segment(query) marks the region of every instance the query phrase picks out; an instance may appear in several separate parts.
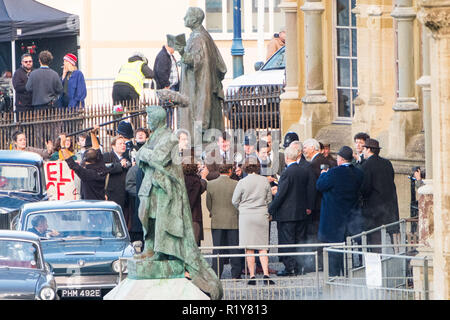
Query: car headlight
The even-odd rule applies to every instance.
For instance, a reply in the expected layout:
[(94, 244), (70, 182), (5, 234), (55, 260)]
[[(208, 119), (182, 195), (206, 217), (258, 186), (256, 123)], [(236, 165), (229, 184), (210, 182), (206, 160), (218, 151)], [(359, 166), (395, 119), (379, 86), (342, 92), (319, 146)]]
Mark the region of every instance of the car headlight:
[(40, 299), (45, 300), (54, 300), (55, 296), (56, 296), (55, 292), (52, 288), (48, 287), (43, 287), (45, 288), (42, 288), (39, 294)]
[(114, 272), (118, 273), (123, 272), (121, 273), (126, 273), (128, 272), (127, 268), (127, 264), (126, 260), (121, 260), (123, 261), (117, 260), (115, 260), (112, 264), (112, 268)]

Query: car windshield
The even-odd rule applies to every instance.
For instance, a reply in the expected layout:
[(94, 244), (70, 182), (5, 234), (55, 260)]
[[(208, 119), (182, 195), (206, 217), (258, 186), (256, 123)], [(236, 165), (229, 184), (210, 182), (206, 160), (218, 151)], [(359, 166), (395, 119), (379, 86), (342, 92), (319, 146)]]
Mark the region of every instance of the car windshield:
[(262, 68), (262, 70), (284, 69), (286, 65), (285, 52), (285, 47), (283, 47), (283, 48), (276, 52), (268, 61)]
[(80, 238), (90, 237), (111, 238), (123, 238), (126, 234), (122, 226), (121, 220), (118, 212), (109, 210), (94, 210), (80, 210), (52, 211), (29, 214), (26, 219), (25, 230), (32, 232), (46, 239), (57, 239)]
[(0, 164), (0, 191), (9, 191), (28, 192), (35, 193), (39, 192), (38, 171), (36, 167), (32, 166), (25, 166), (5, 164)]
[(21, 268), (42, 269), (42, 263), (40, 259), (39, 251), (38, 247), (35, 243), (26, 241), (4, 239), (0, 239), (0, 269), (3, 267), (17, 268)]

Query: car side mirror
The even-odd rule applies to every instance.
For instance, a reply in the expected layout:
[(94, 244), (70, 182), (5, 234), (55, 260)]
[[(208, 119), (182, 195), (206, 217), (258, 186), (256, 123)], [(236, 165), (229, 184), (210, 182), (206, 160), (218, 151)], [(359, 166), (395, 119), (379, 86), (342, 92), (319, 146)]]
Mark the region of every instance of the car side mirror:
[(255, 71), (257, 71), (261, 69), (264, 64), (262, 61), (259, 61), (255, 63), (254, 66)]

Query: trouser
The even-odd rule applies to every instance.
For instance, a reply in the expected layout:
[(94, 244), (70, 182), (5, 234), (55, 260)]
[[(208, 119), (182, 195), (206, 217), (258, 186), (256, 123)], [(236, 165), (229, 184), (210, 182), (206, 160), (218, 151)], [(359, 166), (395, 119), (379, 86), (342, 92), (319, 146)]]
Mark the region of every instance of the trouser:
[[(382, 243), (381, 231), (378, 231), (367, 234), (367, 244), (370, 245), (381, 245)], [(387, 231), (387, 236), (390, 239), (386, 239), (386, 240), (385, 244), (390, 245), (393, 241), (393, 235), (398, 232), (394, 231)], [(367, 250), (376, 253), (381, 253), (382, 251), (381, 247), (377, 247), (379, 248), (370, 248)]]
[[(278, 235), (278, 245), (293, 244), (301, 244), (305, 243), (308, 221), (306, 220), (302, 220), (300, 221), (291, 221), (285, 222), (281, 221), (277, 221)], [(304, 261), (303, 257), (299, 256), (294, 257), (292, 256), (281, 256), (280, 259), (283, 264), (284, 264), (286, 272), (290, 273), (294, 272), (298, 273), (301, 272), (304, 265)], [(279, 248), (279, 253), (296, 252), (301, 252), (302, 250), (298, 248)]]
[[(212, 240), (214, 246), (239, 246), (239, 229), (212, 229)], [(231, 274), (232, 278), (239, 278), (242, 270), (242, 257), (229, 258), (231, 267)], [(223, 267), (225, 260), (224, 258), (220, 258), (214, 257), (212, 260), (212, 268), (220, 278), (223, 271)], [(220, 254), (243, 254), (242, 250), (236, 249), (215, 249), (213, 251), (213, 255)]]
[(138, 101), (139, 101), (139, 95), (135, 90), (134, 88), (129, 85), (125, 84), (119, 84), (117, 83), (113, 85), (113, 87), (112, 96), (114, 105), (124, 103), (130, 105)]
[(329, 275), (332, 276), (339, 276), (344, 274), (344, 263), (343, 258), (344, 260), (344, 254), (342, 253), (332, 252), (328, 252), (329, 266)]
[[(309, 217), (310, 221), (308, 225), (307, 236), (307, 243), (320, 243), (319, 238), (318, 240), (318, 235), (320, 220), (314, 219), (312, 219), (312, 215)], [(309, 250), (312, 250), (317, 251), (318, 259), (318, 268), (321, 270), (323, 267), (323, 247), (310, 247)], [(309, 271), (315, 271), (315, 263), (314, 258), (315, 257), (311, 256), (306, 257), (306, 258), (308, 262), (306, 267), (305, 265), (305, 268)], [(319, 214), (320, 216), (320, 211)]]

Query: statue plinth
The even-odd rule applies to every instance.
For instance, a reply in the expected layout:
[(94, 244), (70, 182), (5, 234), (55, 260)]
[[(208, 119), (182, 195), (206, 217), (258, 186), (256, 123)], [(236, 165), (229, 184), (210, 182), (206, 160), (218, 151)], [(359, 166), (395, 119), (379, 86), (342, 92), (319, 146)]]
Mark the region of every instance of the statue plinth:
[(132, 259), (128, 260), (127, 264), (128, 274), (128, 278), (136, 280), (145, 279), (163, 279), (184, 278), (184, 270), (185, 272), (184, 264), (179, 260), (175, 260), (155, 261), (150, 258), (138, 259)]
[(183, 277), (184, 278), (168, 279), (148, 279), (136, 280), (128, 278), (122, 281), (112, 290), (104, 296), (104, 300), (209, 300), (211, 299), (189, 280)]
[(185, 278), (184, 271), (185, 271), (184, 264), (179, 260), (172, 260), (154, 261), (151, 257), (139, 258), (129, 259), (127, 263), (128, 274), (127, 278), (119, 283), (115, 288), (105, 295), (104, 300), (209, 300), (211, 299), (189, 280)]

